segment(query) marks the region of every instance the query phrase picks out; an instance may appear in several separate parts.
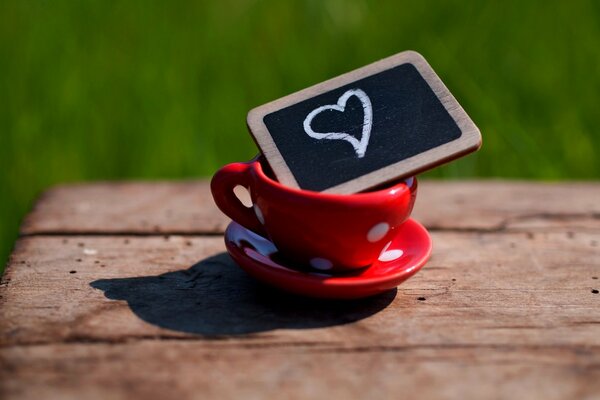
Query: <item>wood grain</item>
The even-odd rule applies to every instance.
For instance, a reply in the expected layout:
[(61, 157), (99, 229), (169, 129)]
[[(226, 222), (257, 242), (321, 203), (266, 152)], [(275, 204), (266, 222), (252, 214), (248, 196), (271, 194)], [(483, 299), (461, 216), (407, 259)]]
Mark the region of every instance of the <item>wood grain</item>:
[[(8, 399), (119, 398), (292, 398), (388, 398), (407, 393), (420, 398), (495, 398), (594, 399), (600, 388), (600, 234), (597, 184), (541, 184), (498, 182), (422, 182), (417, 215), (433, 227), (434, 253), (425, 269), (394, 291), (363, 301), (325, 302), (286, 295), (255, 282), (233, 264), (218, 233), (227, 220), (211, 213), (206, 183), (200, 182), (168, 184), (133, 183), (119, 184), (113, 192), (110, 184), (57, 187), (42, 198), (26, 224), (0, 284), (0, 397)], [(86, 212), (98, 225), (77, 229), (77, 221), (85, 222)], [(204, 215), (210, 222), (189, 223), (188, 215)], [(78, 212), (76, 204), (87, 204), (86, 211)], [(195, 199), (202, 199), (198, 206), (190, 205)]]
[(83, 233), (121, 233), (144, 234), (179, 233), (187, 234), (222, 233), (228, 221), (213, 203), (208, 181), (203, 181), (101, 183), (64, 185), (51, 188), (42, 195), (20, 229), (23, 234)]
[[(464, 233), (440, 232), (434, 234), (434, 253), (428, 266), (394, 292), (366, 301), (325, 303), (286, 295), (258, 284), (239, 270), (224, 251), (223, 239), (216, 237), (123, 238), (101, 237), (35, 237), (20, 239), (4, 279), (1, 306), (3, 317), (0, 326), (1, 345), (20, 345), (73, 341), (118, 341), (124, 338), (213, 336), (248, 341), (244, 334), (252, 334), (252, 340), (281, 342), (334, 343), (356, 346), (423, 344), (520, 344), (600, 345), (600, 296), (591, 292), (600, 282), (594, 279), (600, 272), (599, 233), (579, 232), (571, 236), (564, 233)], [(329, 327), (306, 334), (306, 329)]]
[[(123, 183), (100, 183), (59, 186), (51, 189), (42, 195), (21, 227), (22, 234), (128, 234), (150, 235), (155, 234), (222, 234), (229, 220), (215, 206), (211, 197), (207, 181), (191, 181), (187, 182)], [(554, 227), (559, 228), (600, 228), (600, 186), (593, 183), (545, 183), (489, 181), (469, 181), (449, 182), (421, 180), (419, 184), (418, 195), (413, 216), (430, 229), (455, 229), (468, 230), (521, 229)]]
[(4, 382), (4, 399), (166, 399), (241, 399), (274, 398), (297, 399), (331, 398), (348, 399), (412, 398), (427, 399), (536, 399), (552, 400), (573, 399), (595, 400), (600, 389), (600, 359), (597, 348), (582, 346), (565, 348), (558, 346), (522, 346), (518, 345), (469, 347), (453, 346), (407, 346), (391, 349), (315, 349), (309, 346), (230, 346), (217, 349), (186, 341), (142, 340), (125, 343), (70, 344), (12, 347), (3, 350), (5, 371), (10, 371)]

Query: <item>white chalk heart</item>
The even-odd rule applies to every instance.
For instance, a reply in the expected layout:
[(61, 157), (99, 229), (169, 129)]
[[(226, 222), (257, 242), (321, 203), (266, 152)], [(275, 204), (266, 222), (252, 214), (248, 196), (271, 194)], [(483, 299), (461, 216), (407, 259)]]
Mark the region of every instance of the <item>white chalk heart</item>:
[[(305, 132), (311, 137), (316, 139), (343, 140), (351, 143), (359, 159), (364, 157), (369, 141), (372, 125), (372, 107), (370, 99), (365, 92), (360, 89), (352, 89), (347, 91), (340, 97), (335, 105), (325, 105), (317, 108), (310, 112), (305, 119), (303, 124)], [(311, 124), (315, 116), (324, 111), (332, 110), (344, 112), (347, 101), (351, 96), (355, 96), (361, 101), (364, 113), (362, 133), (360, 141), (355, 137), (343, 132), (330, 132), (324, 133), (316, 132), (312, 129)]]

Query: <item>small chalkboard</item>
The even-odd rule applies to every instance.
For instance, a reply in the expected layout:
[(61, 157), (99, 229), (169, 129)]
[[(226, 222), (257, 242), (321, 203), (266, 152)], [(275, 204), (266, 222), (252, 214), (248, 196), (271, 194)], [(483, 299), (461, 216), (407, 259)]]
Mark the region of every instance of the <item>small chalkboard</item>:
[(478, 129), (422, 56), (414, 51), (406, 51), (253, 109), (248, 114), (248, 127), (279, 181), (285, 185), (309, 190), (336, 193), (354, 193), (431, 168), (478, 149), (481, 144), (481, 136)]

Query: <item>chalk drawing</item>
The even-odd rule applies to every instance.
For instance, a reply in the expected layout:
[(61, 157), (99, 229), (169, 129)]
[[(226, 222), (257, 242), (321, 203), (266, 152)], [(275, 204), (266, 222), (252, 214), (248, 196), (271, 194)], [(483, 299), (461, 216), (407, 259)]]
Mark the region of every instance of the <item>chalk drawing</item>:
[[(372, 104), (367, 94), (362, 89), (352, 89), (345, 92), (338, 100), (336, 104), (320, 106), (309, 113), (305, 119), (303, 124), (305, 132), (311, 137), (316, 139), (343, 140), (349, 142), (353, 147), (359, 159), (364, 157), (369, 142), (373, 120), (372, 117)], [(356, 96), (361, 102), (364, 113), (362, 133), (360, 140), (344, 132), (328, 132), (326, 133), (316, 132), (312, 129), (311, 124), (315, 116), (324, 111), (333, 110), (341, 112), (345, 112), (346, 103), (351, 96)]]

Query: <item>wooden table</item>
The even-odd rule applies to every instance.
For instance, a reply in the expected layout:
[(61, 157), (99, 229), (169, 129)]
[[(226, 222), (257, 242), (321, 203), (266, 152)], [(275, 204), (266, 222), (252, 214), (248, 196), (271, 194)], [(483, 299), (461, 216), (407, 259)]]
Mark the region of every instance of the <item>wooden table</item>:
[(26, 219), (0, 286), (0, 397), (6, 399), (253, 398), (414, 398), (599, 399), (600, 391), (600, 183), (551, 184), (518, 182), (422, 182), (414, 216), (430, 229), (435, 244), (432, 258), (423, 270), (396, 290), (364, 301), (326, 302), (289, 296), (260, 285), (235, 266), (225, 252), (222, 234), (228, 220), (214, 207), (206, 181), (155, 183), (102, 183), (56, 187), (46, 192)]

